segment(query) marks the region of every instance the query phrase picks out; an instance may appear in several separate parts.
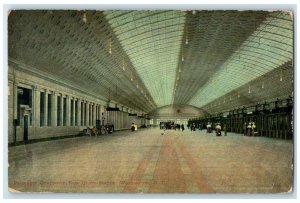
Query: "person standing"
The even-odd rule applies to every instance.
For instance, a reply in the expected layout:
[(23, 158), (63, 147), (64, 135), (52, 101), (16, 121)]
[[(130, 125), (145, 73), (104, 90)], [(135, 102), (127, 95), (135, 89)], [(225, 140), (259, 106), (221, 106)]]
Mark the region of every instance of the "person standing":
[(221, 136), (221, 127), (220, 123), (216, 123), (215, 130), (216, 136)]
[(252, 128), (251, 126), (251, 122), (250, 121), (247, 127), (247, 134), (245, 135), (250, 136), (251, 136), (251, 132)]
[(183, 133), (184, 130), (184, 126), (185, 125), (181, 124), (181, 129)]
[(248, 135), (247, 134), (247, 123), (245, 121), (243, 128), (244, 132), (244, 136)]

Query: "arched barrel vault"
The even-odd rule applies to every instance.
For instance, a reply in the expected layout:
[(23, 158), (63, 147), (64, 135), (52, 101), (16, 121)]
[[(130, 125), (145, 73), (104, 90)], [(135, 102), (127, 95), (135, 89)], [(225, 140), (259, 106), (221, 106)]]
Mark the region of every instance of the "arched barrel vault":
[[(8, 21), (8, 51), (9, 61), (19, 64), (24, 64), (32, 70), (44, 72), (67, 84), (107, 101), (113, 100), (122, 106), (126, 106), (146, 113), (167, 105), (185, 104), (207, 109), (208, 106), (213, 106), (230, 93), (277, 69), (284, 74), (286, 69), (293, 67), (293, 30), (292, 13), (287, 11), (223, 11), (219, 10), (213, 11), (147, 10), (139, 11), (123, 10), (92, 11), (58, 10), (17, 10), (10, 13)], [(260, 97), (253, 97), (251, 103), (260, 101)], [(238, 105), (247, 105), (249, 100), (245, 99)], [(241, 91), (239, 98), (242, 100), (244, 95)]]

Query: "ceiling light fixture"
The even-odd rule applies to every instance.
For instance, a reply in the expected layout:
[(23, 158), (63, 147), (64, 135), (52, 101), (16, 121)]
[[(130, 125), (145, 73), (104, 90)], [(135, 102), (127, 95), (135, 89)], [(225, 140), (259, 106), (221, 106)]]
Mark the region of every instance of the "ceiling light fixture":
[(83, 17), (82, 19), (84, 23), (88, 23), (87, 22), (86, 12), (85, 14), (84, 12)]
[(112, 54), (112, 41), (110, 37), (109, 46), (109, 54)]
[(126, 70), (125, 65), (124, 59), (123, 57), (122, 68), (124, 72)]
[(188, 45), (188, 32), (186, 28), (186, 37), (185, 44)]

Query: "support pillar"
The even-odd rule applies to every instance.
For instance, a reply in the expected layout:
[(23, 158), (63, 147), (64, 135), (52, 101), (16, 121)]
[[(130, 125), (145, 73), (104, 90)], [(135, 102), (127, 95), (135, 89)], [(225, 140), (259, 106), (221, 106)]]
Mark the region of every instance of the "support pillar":
[(45, 90), (45, 94), (44, 105), (44, 127), (47, 127), (48, 125), (48, 92), (49, 91)]
[(56, 127), (57, 125), (57, 94), (56, 92), (52, 92), (51, 97), (51, 114), (52, 118), (51, 119), (51, 127)]
[(82, 115), (81, 102), (83, 102), (79, 99), (77, 99), (77, 126), (81, 126), (81, 113)]
[(60, 109), (61, 109), (60, 114), (60, 119), (61, 117), (60, 121), (60, 125), (62, 128), (63, 124), (63, 119), (64, 121), (63, 114), (64, 108), (63, 103), (64, 97), (63, 99), (63, 94), (61, 94), (61, 98), (60, 105), (61, 106)]
[(93, 102), (91, 105), (91, 121), (92, 119), (91, 124), (93, 126), (95, 126), (95, 113), (94, 108), (95, 110), (95, 105)]
[(67, 95), (66, 98), (66, 126), (70, 126), (71, 116), (71, 103), (69, 95)]
[(89, 126), (89, 102), (86, 102), (85, 115), (86, 122), (86, 126)]

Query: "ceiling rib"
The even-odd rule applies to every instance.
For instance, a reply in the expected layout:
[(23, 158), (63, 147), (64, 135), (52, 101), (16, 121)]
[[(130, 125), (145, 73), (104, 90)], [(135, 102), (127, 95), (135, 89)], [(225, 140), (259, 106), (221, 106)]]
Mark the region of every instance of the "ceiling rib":
[(175, 82), (177, 62), (178, 57), (180, 53), (180, 47), (184, 28), (185, 18), (185, 12), (179, 11), (108, 11), (104, 14), (111, 25), (119, 40), (134, 66), (145, 84), (158, 107), (168, 105), (172, 103), (173, 94), (173, 90)]
[[(18, 10), (12, 12), (9, 17), (9, 57), (15, 60), (25, 63), (29, 66), (59, 77), (63, 76), (65, 81), (73, 85), (78, 85), (83, 89), (97, 97), (97, 95), (111, 99), (120, 104), (132, 108), (146, 112), (156, 108), (149, 92), (136, 72), (118, 40), (114, 35), (109, 24), (105, 19), (102, 11), (88, 11), (52, 10)], [(126, 71), (122, 70), (122, 61), (126, 62)], [(109, 43), (112, 48), (112, 54), (109, 53)], [(116, 85), (118, 88), (118, 96), (114, 90)], [(135, 78), (134, 82), (130, 79), (133, 75)], [(82, 21), (85, 14), (87, 21)], [(138, 80), (139, 88), (136, 85)]]
[(188, 41), (188, 43), (183, 42), (182, 50), (185, 61), (180, 61), (177, 73), (180, 77), (175, 94), (174, 103), (177, 104), (183, 104), (188, 103), (201, 87), (221, 68), (223, 64), (257, 28), (261, 22), (265, 19), (269, 12), (233, 11), (198, 11), (194, 14), (188, 11), (186, 23), (186, 35), (183, 39)]
[[(284, 28), (280, 28), (283, 26), (271, 26), (274, 25), (282, 24), (283, 19), (277, 18), (278, 13), (271, 13), (262, 24), (241, 46), (222, 66), (218, 72), (210, 78), (210, 79), (204, 86), (200, 88), (196, 94), (191, 100), (189, 104), (201, 107), (229, 92), (280, 66), (293, 58), (293, 42), (291, 39), (282, 37), (276, 33), (284, 33), (284, 36), (292, 36), (292, 23), (290, 14), (286, 12), (285, 18), (291, 21), (284, 21), (288, 25)], [(272, 60), (272, 66), (259, 58), (248, 58), (248, 52), (252, 53), (253, 49), (257, 51), (258, 50), (271, 56), (269, 59)], [(264, 30), (273, 31), (272, 35), (268, 34), (268, 38), (276, 38), (286, 42), (286, 46), (276, 40), (260, 40), (265, 36)], [(247, 56), (241, 58), (240, 55)]]
[[(17, 10), (10, 13), (8, 25), (8, 45), (9, 59), (28, 65), (28, 67), (56, 76), (71, 86), (78, 86), (89, 94), (113, 100), (122, 105), (145, 112), (149, 112), (157, 108), (168, 105), (190, 105), (207, 109), (220, 103), (223, 99), (227, 101), (235, 91), (246, 90), (258, 78), (265, 78), (276, 87), (282, 84), (290, 90), (292, 81), (276, 82), (272, 83), (271, 77), (275, 78), (287, 66), (293, 66), (293, 18), (291, 12), (279, 11), (179, 11), (158, 10), (154, 11), (139, 11), (113, 10), (109, 11), (31, 10)], [(244, 105), (257, 101), (261, 98), (270, 98), (278, 95), (273, 88), (268, 97), (264, 97), (263, 93), (247, 95), (239, 92), (240, 100), (235, 105)], [(292, 71), (286, 71), (287, 75)], [(257, 90), (259, 85), (255, 84)]]

